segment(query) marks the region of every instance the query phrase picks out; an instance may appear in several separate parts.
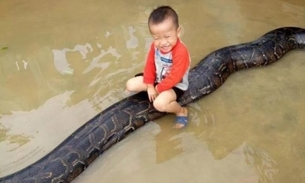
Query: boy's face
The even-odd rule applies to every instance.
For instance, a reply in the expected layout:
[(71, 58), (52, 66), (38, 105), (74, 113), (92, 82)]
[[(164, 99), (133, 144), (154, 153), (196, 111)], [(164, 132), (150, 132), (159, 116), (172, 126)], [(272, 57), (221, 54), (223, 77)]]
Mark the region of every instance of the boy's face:
[(153, 38), (153, 42), (155, 47), (156, 47), (164, 53), (170, 52), (174, 46), (175, 46), (180, 35), (180, 28), (181, 27), (177, 28), (176, 27), (172, 19), (172, 18), (169, 17), (160, 23), (156, 24), (149, 24), (149, 26), (150, 32)]

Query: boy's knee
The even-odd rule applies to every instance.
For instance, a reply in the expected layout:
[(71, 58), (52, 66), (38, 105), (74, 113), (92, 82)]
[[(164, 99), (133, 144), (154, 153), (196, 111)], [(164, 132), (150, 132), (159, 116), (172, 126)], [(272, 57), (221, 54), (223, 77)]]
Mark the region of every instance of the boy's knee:
[(130, 78), (126, 83), (126, 90), (128, 91), (132, 91), (133, 87), (132, 89), (132, 83)]
[(159, 100), (154, 100), (153, 105), (158, 111), (162, 112), (166, 112), (166, 104), (163, 102)]
[(140, 77), (136, 77), (129, 79), (126, 83), (126, 90), (127, 90), (131, 92), (135, 92), (142, 91), (146, 90), (146, 85), (145, 85)]
[(134, 80), (134, 78), (129, 79), (126, 83), (126, 90), (130, 91), (131, 92), (139, 90), (137, 88), (137, 86), (138, 85)]

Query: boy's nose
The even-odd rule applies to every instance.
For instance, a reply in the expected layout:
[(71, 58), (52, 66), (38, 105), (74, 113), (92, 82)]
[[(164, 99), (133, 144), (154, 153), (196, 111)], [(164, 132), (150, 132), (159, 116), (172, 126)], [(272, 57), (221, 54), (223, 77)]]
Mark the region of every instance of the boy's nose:
[(167, 44), (167, 43), (166, 39), (161, 39), (160, 44), (160, 45), (164, 45)]

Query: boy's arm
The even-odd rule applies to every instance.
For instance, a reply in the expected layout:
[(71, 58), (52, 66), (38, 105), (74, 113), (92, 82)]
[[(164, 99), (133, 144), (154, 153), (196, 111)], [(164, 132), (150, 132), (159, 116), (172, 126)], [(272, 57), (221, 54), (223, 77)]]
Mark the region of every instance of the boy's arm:
[(190, 61), (189, 55), (187, 50), (180, 50), (174, 55), (173, 56), (173, 64), (171, 69), (169, 75), (166, 76), (156, 87), (157, 92), (160, 93), (163, 91), (170, 89), (180, 82), (189, 67)]
[(154, 84), (155, 82), (156, 74), (156, 70), (155, 66), (154, 59), (155, 52), (154, 45), (152, 44), (148, 53), (145, 66), (144, 68), (143, 79), (144, 77), (143, 82), (147, 84)]

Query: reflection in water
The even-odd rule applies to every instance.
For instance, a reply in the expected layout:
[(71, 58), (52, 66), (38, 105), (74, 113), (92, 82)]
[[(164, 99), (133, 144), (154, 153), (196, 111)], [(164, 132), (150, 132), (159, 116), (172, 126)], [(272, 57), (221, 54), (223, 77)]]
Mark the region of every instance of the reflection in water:
[(130, 26), (128, 27), (129, 37), (130, 37), (129, 40), (126, 41), (126, 46), (129, 50), (130, 49), (138, 47), (138, 38), (133, 34), (137, 31), (133, 28), (135, 27)]
[(155, 143), (156, 149), (155, 147), (156, 155), (156, 162), (157, 164), (161, 164), (175, 158), (180, 155), (184, 152), (183, 146), (181, 146), (182, 141), (181, 137), (180, 132), (173, 132), (173, 125), (172, 121), (173, 119), (173, 115), (170, 115), (163, 118), (165, 119), (163, 120), (167, 121), (163, 126), (161, 130), (155, 137)]
[(111, 54), (112, 56), (116, 57), (116, 59), (120, 58), (121, 55), (118, 54), (116, 50), (117, 49), (115, 49), (111, 47), (106, 51), (105, 50), (101, 50), (101, 54), (96, 57), (94, 57), (89, 66), (89, 67), (84, 70), (83, 74), (87, 74), (86, 73), (91, 71), (91, 70), (96, 68), (100, 68), (101, 70), (102, 71), (107, 68), (110, 64), (109, 62), (100, 62), (99, 64), (100, 59), (107, 55), (107, 54)]
[[(102, 49), (100, 50), (101, 54), (97, 56), (92, 59), (92, 61), (85, 60), (87, 58), (86, 56), (89, 51), (92, 52), (93, 50), (92, 46), (88, 43), (87, 44), (83, 46), (81, 45), (77, 45), (73, 48), (75, 49), (70, 49), (66, 48), (62, 50), (57, 50), (53, 49), (52, 51), (54, 55), (54, 61), (56, 69), (63, 74), (73, 74), (73, 69), (69, 67), (70, 65), (67, 60), (66, 56), (67, 52), (78, 52), (81, 54), (82, 58), (85, 62), (90, 62), (90, 64), (83, 72), (83, 74), (85, 74), (96, 68), (100, 68), (101, 70), (102, 71), (108, 67), (109, 67), (110, 63), (110, 62), (103, 62), (99, 61), (105, 56), (109, 54), (113, 56), (117, 59), (121, 57), (114, 48), (111, 47), (106, 51)], [(101, 48), (101, 44), (97, 44), (98, 47)]]
[[(29, 62), (27, 62), (24, 60), (22, 60), (22, 65), (24, 70), (25, 69), (26, 71), (28, 63)], [(14, 62), (16, 63), (17, 70), (19, 71), (20, 69), (18, 61)]]
[(82, 59), (85, 59), (88, 52), (88, 48), (92, 53), (92, 48), (90, 44), (88, 43), (84, 45), (77, 45), (72, 49), (64, 48), (63, 50), (59, 50), (53, 49), (52, 51), (54, 55), (54, 63), (55, 67), (60, 73), (65, 74), (73, 74), (73, 69), (69, 67), (69, 64), (66, 57), (66, 52), (73, 52), (77, 51), (82, 55)]
[[(2, 78), (0, 94), (5, 98), (1, 100), (0, 115), (1, 132), (0, 136), (1, 162), (3, 168), (0, 172), (0, 176), (13, 172), (33, 162), (51, 150), (63, 140), (67, 136), (97, 113), (112, 104), (118, 101), (124, 97), (124, 89), (123, 85), (126, 81), (126, 73), (134, 74), (133, 69), (137, 69), (143, 64), (141, 59), (142, 57), (139, 50), (145, 50), (149, 39), (145, 38), (138, 40), (135, 36), (141, 29), (140, 27), (136, 32), (136, 28), (132, 26), (120, 26), (119, 30), (127, 31), (129, 36), (125, 38), (123, 34), (115, 30), (105, 32), (104, 36), (96, 36), (93, 41), (82, 44), (76, 44), (67, 48), (59, 49), (52, 49), (48, 46), (32, 52), (27, 56), (14, 56), (14, 50), (7, 50), (1, 57), (1, 70)], [(139, 43), (143, 44), (142, 48), (136, 49)], [(13, 62), (2, 62), (2, 60), (13, 60)], [(123, 52), (125, 57), (120, 57)], [(124, 45), (130, 46), (124, 49)], [(29, 139), (19, 137), (31, 137)], [(16, 62), (14, 57), (19, 58)], [(11, 156), (15, 158), (4, 158)], [(127, 60), (132, 60), (132, 64)], [(18, 143), (20, 146), (13, 145)], [(136, 55), (140, 56), (139, 60)], [(79, 112), (76, 108), (80, 108)], [(27, 127), (23, 127), (26, 123)]]
[(13, 151), (25, 144), (29, 142), (32, 137), (31, 136), (27, 136), (23, 134), (11, 134), (9, 133), (10, 129), (7, 128), (0, 123), (0, 142), (4, 142), (3, 141), (11, 145), (14, 144), (14, 147), (8, 151)]
[[(21, 168), (30, 163), (32, 163), (50, 151), (64, 139), (95, 114), (96, 112), (88, 100), (85, 100), (71, 107), (67, 106), (67, 102), (70, 98), (73, 92), (68, 92), (68, 91), (60, 95), (54, 97), (45, 102), (46, 103), (36, 110), (34, 109), (30, 111), (14, 111), (12, 115), (5, 115), (1, 116), (0, 123), (3, 124), (4, 132), (1, 136), (5, 135), (6, 139), (4, 141), (0, 141), (0, 150), (2, 167), (0, 169), (1, 174), (11, 173)], [(14, 143), (7, 143), (14, 140), (18, 140), (18, 144)], [(22, 135), (23, 139), (16, 139), (16, 137), (20, 137)], [(21, 145), (16, 146), (22, 142), (26, 142)], [(79, 113), (76, 117), (75, 113)], [(70, 120), (74, 123), (69, 123)], [(7, 128), (8, 125), (11, 128)], [(85, 109), (86, 113), (83, 112)]]
[(264, 151), (260, 149), (253, 147), (252, 148), (249, 144), (244, 147), (244, 152), (246, 156), (246, 160), (245, 158), (246, 163), (256, 171), (259, 176), (259, 181), (262, 182), (268, 182), (272, 183), (277, 181), (274, 180), (274, 176), (280, 172), (278, 171), (280, 170), (276, 169), (277, 162), (272, 159), (267, 152)]

